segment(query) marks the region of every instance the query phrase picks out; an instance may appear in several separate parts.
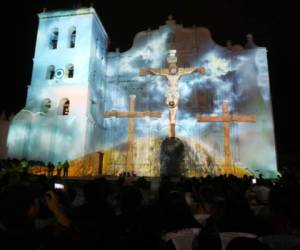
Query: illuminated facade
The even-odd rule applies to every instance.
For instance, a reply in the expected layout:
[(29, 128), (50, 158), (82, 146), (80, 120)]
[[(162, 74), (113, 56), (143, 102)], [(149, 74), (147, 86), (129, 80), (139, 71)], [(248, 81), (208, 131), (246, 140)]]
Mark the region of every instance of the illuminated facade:
[(101, 121), (95, 115), (103, 112), (103, 91), (105, 80), (107, 41), (107, 34), (93, 8), (64, 11), (46, 12), (39, 14), (39, 23), (31, 84), (28, 88), (26, 106), (15, 117), (11, 126), (8, 140), (9, 156), (14, 157), (56, 162), (83, 156), (98, 149), (97, 140), (101, 140), (100, 125)]
[(170, 19), (156, 30), (142, 31), (135, 36), (133, 46), (126, 52), (107, 52), (107, 35), (93, 8), (83, 8), (76, 10), (69, 10), (39, 13), (40, 18), (31, 84), (28, 89), (26, 105), (15, 117), (9, 131), (8, 148), (10, 157), (34, 159), (57, 162), (67, 159), (72, 160), (96, 151), (104, 152), (104, 173), (114, 175), (124, 170), (128, 153), (128, 119), (117, 117), (104, 118), (104, 111), (129, 111), (129, 96), (135, 95), (135, 110), (140, 111), (162, 112), (161, 118), (145, 116), (135, 119), (134, 136), (135, 140), (131, 144), (131, 153), (135, 171), (138, 175), (159, 176), (163, 158), (160, 150), (164, 139), (168, 136), (168, 110), (163, 102), (167, 87), (166, 78), (158, 76), (139, 76), (140, 68), (153, 69), (164, 68), (167, 64), (166, 58), (170, 49), (176, 49), (179, 67), (195, 67), (204, 66), (207, 72), (203, 75), (193, 74), (184, 76), (180, 79), (179, 88), (180, 94), (179, 107), (176, 119), (176, 136), (184, 145), (184, 152), (182, 170), (187, 176), (221, 173), (220, 166), (224, 165), (223, 123), (197, 123), (196, 115), (216, 115), (222, 112), (222, 102), (227, 101), (229, 105), (229, 111), (246, 115), (255, 115), (256, 123), (233, 123), (230, 127), (231, 163), (242, 169), (246, 169), (253, 173), (262, 173), (267, 177), (273, 177), (277, 175), (276, 157), (270, 96), (266, 48), (255, 46), (249, 35), (246, 47), (239, 46), (223, 47), (218, 45), (212, 40), (209, 30), (200, 27), (186, 28)]

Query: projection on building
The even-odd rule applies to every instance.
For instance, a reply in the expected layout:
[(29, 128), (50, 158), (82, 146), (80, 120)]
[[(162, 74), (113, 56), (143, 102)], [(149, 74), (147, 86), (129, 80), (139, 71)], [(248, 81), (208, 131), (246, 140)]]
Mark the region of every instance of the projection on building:
[[(8, 140), (9, 157), (14, 158), (24, 158), (56, 163), (67, 159), (72, 161), (100, 151), (104, 154), (102, 174), (117, 175), (124, 171), (133, 172), (140, 176), (158, 176), (168, 172), (168, 166), (172, 165), (172, 149), (175, 153), (177, 168), (182, 175), (189, 176), (217, 175), (227, 173), (242, 173), (261, 174), (269, 178), (277, 176), (277, 172), (267, 57), (266, 48), (256, 46), (251, 35), (247, 36), (246, 46), (234, 45), (223, 47), (214, 42), (208, 29), (200, 27), (186, 28), (170, 19), (156, 30), (149, 30), (138, 33), (134, 38), (132, 47), (126, 52), (107, 52), (108, 36), (93, 7), (80, 9), (44, 12), (39, 14), (39, 23), (31, 83), (28, 89), (26, 105), (15, 117), (10, 128)], [(187, 72), (177, 78), (177, 85), (175, 103), (165, 101), (170, 99), (170, 81), (167, 75), (170, 64), (177, 65), (178, 73)], [(176, 106), (175, 120), (170, 123), (172, 104)], [(148, 73), (152, 69), (156, 74)], [(187, 70), (203, 68), (204, 70)]]

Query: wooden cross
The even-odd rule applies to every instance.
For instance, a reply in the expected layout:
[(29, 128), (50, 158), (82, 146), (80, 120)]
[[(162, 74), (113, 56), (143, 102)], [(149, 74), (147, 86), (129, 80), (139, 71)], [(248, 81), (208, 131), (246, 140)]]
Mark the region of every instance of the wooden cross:
[(223, 102), (222, 108), (223, 114), (222, 116), (211, 116), (199, 115), (195, 118), (197, 118), (197, 122), (222, 122), (224, 127), (224, 146), (225, 162), (225, 166), (227, 167), (232, 165), (231, 159), (230, 138), (230, 122), (256, 122), (256, 116), (254, 115), (246, 115), (232, 114), (228, 112), (228, 102), (224, 101)]
[(135, 127), (134, 120), (135, 118), (139, 118), (148, 116), (151, 117), (155, 117), (160, 118), (162, 114), (159, 112), (142, 111), (142, 112), (135, 111), (136, 97), (135, 95), (130, 95), (129, 98), (129, 112), (125, 112), (117, 111), (114, 110), (110, 112), (104, 112), (104, 117), (106, 118), (111, 117), (124, 118), (128, 118), (128, 140), (127, 157), (126, 172), (134, 173), (133, 158), (133, 146), (135, 137), (134, 136), (134, 125)]

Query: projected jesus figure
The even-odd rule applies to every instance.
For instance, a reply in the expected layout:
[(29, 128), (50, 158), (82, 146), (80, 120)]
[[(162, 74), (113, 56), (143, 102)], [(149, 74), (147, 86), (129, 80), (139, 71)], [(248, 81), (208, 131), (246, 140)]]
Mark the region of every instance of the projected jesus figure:
[(167, 59), (169, 66), (166, 70), (165, 68), (159, 69), (140, 69), (140, 77), (148, 74), (155, 75), (165, 76), (168, 80), (168, 87), (167, 92), (165, 98), (165, 102), (169, 110), (169, 125), (170, 123), (169, 137), (176, 137), (175, 129), (176, 119), (176, 115), (178, 107), (179, 99), (179, 81), (181, 76), (189, 74), (196, 72), (202, 74), (206, 73), (203, 67), (196, 68), (196, 67), (187, 68), (183, 68), (177, 67), (176, 62), (177, 64), (176, 50), (170, 50), (169, 55)]

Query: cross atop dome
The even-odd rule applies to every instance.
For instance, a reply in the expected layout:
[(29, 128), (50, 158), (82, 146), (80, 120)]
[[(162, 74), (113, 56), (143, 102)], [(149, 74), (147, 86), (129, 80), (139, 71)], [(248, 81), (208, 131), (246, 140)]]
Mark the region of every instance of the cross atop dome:
[(172, 15), (169, 15), (168, 18), (168, 20), (166, 20), (166, 24), (169, 25), (175, 25), (176, 23), (176, 21), (174, 20)]

